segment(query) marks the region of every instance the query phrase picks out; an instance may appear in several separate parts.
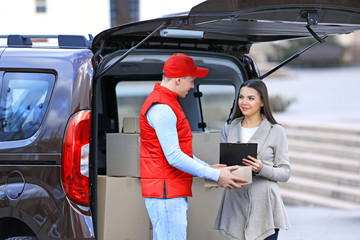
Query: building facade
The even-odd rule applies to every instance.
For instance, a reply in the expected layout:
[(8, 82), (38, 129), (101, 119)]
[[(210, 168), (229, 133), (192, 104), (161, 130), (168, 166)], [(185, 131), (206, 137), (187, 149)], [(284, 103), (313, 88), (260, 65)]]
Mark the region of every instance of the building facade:
[(85, 35), (90, 34), (95, 35), (110, 27), (110, 0), (23, 0), (0, 0), (0, 35), (17, 34), (78, 34)]
[(139, 0), (110, 0), (111, 16), (111, 27), (121, 25), (125, 23), (137, 21), (139, 20), (139, 8), (140, 8), (139, 4)]

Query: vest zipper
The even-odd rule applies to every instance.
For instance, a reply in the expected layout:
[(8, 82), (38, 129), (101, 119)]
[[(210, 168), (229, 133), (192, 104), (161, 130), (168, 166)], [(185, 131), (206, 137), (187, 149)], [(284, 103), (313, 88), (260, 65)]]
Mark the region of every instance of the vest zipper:
[(166, 196), (166, 181), (164, 181), (164, 192), (163, 199), (164, 199), (168, 198)]

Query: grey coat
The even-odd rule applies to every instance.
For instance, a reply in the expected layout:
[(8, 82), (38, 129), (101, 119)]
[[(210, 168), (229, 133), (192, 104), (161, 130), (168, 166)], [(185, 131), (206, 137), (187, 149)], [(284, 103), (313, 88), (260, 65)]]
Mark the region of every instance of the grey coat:
[[(252, 143), (258, 143), (258, 158), (263, 162), (263, 169), (255, 176), (253, 176), (253, 183), (246, 185), (241, 189), (233, 190), (225, 190), (223, 196), (219, 209), (214, 228), (219, 230), (222, 235), (232, 240), (261, 240), (273, 234), (275, 229), (288, 229), (289, 225), (287, 216), (283, 202), (279, 190), (278, 181), (285, 182), (289, 179), (291, 170), (289, 165), (288, 148), (285, 130), (281, 125), (275, 124), (271, 124), (263, 115), (263, 120), (258, 129), (249, 141)], [(244, 118), (237, 118), (225, 126), (222, 132), (221, 138), (221, 142), (226, 142), (235, 143), (240, 141), (241, 122)]]

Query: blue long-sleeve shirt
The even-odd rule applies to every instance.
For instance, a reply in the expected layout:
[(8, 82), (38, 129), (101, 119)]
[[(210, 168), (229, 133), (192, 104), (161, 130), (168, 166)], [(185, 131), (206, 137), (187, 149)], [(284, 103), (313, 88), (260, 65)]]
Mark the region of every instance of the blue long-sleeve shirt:
[(146, 117), (149, 123), (154, 129), (156, 133), (161, 146), (165, 156), (169, 164), (178, 169), (189, 174), (200, 177), (210, 179), (216, 182), (218, 181), (220, 175), (220, 171), (216, 169), (210, 167), (210, 165), (202, 161), (194, 156), (192, 158), (187, 155), (180, 149), (177, 130), (176, 127), (177, 119), (175, 114), (169, 106), (165, 104), (155, 104), (151, 106), (146, 114)]

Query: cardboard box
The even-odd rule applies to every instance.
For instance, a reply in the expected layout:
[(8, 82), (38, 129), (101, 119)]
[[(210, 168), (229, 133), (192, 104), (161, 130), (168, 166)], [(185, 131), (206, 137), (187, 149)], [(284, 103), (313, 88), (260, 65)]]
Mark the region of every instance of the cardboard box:
[[(252, 182), (252, 168), (248, 166), (239, 166), (239, 168), (235, 170), (231, 171), (231, 172), (234, 176), (242, 178), (247, 180), (249, 182), (245, 183), (242, 183), (238, 182), (239, 185), (244, 185), (251, 184)], [(205, 186), (206, 188), (215, 187), (219, 187), (218, 183), (211, 180), (205, 179)]]
[(123, 120), (123, 133), (140, 133), (139, 118), (139, 116), (135, 116), (137, 117), (124, 117)]
[[(141, 187), (139, 178), (123, 177), (98, 176), (98, 240), (109, 240), (152, 239), (152, 227), (146, 209), (144, 200), (141, 196)], [(218, 211), (224, 189), (220, 187), (216, 188), (204, 188), (204, 179), (195, 177), (192, 185), (193, 197), (189, 198), (188, 226), (187, 233), (188, 239), (200, 239), (215, 240), (222, 239), (218, 231), (213, 229), (214, 222)]]
[(140, 177), (140, 138), (139, 134), (112, 133), (106, 134), (106, 145), (107, 175), (112, 176), (119, 176)]
[(141, 239), (150, 239), (151, 227), (151, 223), (148, 216), (144, 200), (141, 195), (140, 178), (120, 177), (98, 176), (98, 240), (110, 240), (114, 239), (118, 240)]
[[(139, 134), (113, 133), (108, 133), (106, 136), (106, 145), (107, 175), (112, 176), (121, 176), (140, 177), (140, 138)], [(220, 133), (193, 133), (193, 151), (195, 156), (211, 165), (219, 163), (219, 153)]]
[(194, 197), (188, 198), (189, 202), (188, 218), (187, 239), (192, 240), (192, 239), (207, 240), (217, 240), (224, 239), (219, 233), (218, 231), (213, 229), (214, 224), (222, 197), (224, 189), (220, 187), (214, 188), (204, 188), (204, 179), (196, 177), (193, 180), (192, 191)]
[(219, 163), (220, 151), (220, 132), (193, 132), (193, 140), (192, 144), (193, 148), (193, 152), (195, 156), (203, 161), (208, 163), (210, 165), (218, 164)]

